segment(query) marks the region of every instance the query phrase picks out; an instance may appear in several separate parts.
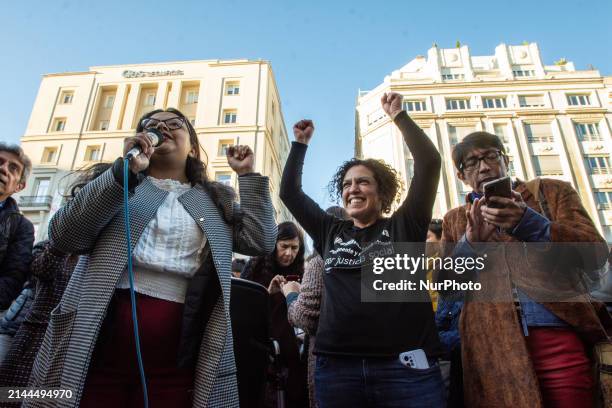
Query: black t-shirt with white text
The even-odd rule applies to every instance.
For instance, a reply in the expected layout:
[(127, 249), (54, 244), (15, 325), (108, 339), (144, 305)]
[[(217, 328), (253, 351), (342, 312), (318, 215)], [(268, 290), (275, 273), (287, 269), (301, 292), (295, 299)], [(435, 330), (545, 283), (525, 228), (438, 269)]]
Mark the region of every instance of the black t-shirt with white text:
[(417, 242), (408, 240), (407, 231), (394, 217), (387, 219), (382, 219), (367, 228), (359, 229), (353, 226), (351, 222), (339, 221), (331, 227), (324, 242), (325, 248), (319, 247), (320, 243), (315, 243), (317, 250), (321, 250), (325, 263), (324, 276), (324, 290), (314, 353), (321, 354), (364, 356), (396, 356), (401, 352), (422, 348), (429, 357), (442, 355), (437, 331), (434, 321), (434, 313), (430, 302), (361, 302), (361, 268), (364, 262), (369, 262), (368, 253), (394, 255), (393, 242)]

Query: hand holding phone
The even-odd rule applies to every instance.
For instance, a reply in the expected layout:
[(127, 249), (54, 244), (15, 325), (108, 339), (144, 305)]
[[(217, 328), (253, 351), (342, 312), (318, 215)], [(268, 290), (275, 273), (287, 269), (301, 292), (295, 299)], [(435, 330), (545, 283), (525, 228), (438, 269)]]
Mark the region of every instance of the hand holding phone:
[(487, 205), (492, 208), (498, 208), (499, 206), (494, 203), (490, 203), (490, 198), (494, 196), (512, 199), (512, 185), (511, 178), (508, 176), (505, 177), (501, 178), (487, 182), (483, 186), (485, 198)]
[(504, 177), (484, 184), (485, 198), (486, 205), (480, 208), (482, 216), (486, 222), (497, 227), (511, 232), (520, 222), (526, 210), (527, 206), (520, 193), (512, 190), (510, 177)]

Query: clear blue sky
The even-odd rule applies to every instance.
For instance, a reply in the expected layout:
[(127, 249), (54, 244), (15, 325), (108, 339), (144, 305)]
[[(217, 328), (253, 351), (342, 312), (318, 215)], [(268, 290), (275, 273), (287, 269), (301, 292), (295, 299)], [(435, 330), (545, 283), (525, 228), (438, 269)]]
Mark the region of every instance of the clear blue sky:
[(357, 90), (374, 88), (389, 73), (426, 51), (434, 41), (441, 47), (453, 47), (457, 40), (469, 46), (473, 55), (491, 55), (498, 43), (517, 44), (527, 40), (539, 43), (545, 63), (549, 64), (561, 57), (574, 61), (578, 69), (593, 65), (605, 75), (612, 75), (612, 0), (601, 0), (584, 2), (539, 0), (457, 1), (311, 1), (307, 2), (277, 1), (128, 1), (64, 1), (4, 2), (0, 35), (2, 39), (0, 85), (5, 95), (0, 100), (3, 122), (2, 140), (17, 142), (25, 129), (42, 74), (55, 72), (82, 71), (91, 66), (196, 59), (263, 59), (271, 61), (279, 88), (286, 125), (292, 140), (291, 125), (302, 117), (312, 118), (317, 126), (305, 167), (304, 186), (307, 193), (323, 205), (327, 202), (324, 187), (340, 162), (353, 156), (354, 107)]

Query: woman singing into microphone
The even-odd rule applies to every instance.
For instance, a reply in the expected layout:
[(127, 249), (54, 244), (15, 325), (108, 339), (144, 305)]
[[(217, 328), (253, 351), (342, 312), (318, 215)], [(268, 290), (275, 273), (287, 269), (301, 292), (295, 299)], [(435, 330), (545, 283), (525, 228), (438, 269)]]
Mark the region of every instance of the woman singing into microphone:
[[(241, 205), (237, 204), (232, 189), (207, 179), (205, 164), (200, 159), (200, 147), (195, 129), (180, 111), (169, 109), (150, 112), (139, 121), (136, 136), (125, 139), (123, 154), (138, 144), (143, 152), (130, 161), (129, 178), (131, 242), (141, 348), (151, 407), (239, 407), (229, 310), (232, 251), (254, 256), (267, 254), (275, 248), (276, 226), (266, 178), (253, 172), (253, 153), (248, 146), (234, 146), (228, 150), (227, 163), (237, 173)], [(90, 254), (88, 266), (77, 266), (59, 306), (53, 311), (43, 344), (34, 366), (29, 385), (39, 388), (71, 389), (74, 394), (70, 401), (62, 401), (65, 407), (143, 407), (143, 396), (136, 357), (127, 272), (127, 246), (124, 223), (123, 196), (123, 160), (119, 157), (110, 169), (82, 189), (72, 201), (58, 211), (50, 223), (50, 240), (61, 250), (68, 253)], [(157, 129), (164, 137), (155, 149), (144, 133), (147, 129)], [(44, 400), (29, 400), (24, 406), (44, 406)]]

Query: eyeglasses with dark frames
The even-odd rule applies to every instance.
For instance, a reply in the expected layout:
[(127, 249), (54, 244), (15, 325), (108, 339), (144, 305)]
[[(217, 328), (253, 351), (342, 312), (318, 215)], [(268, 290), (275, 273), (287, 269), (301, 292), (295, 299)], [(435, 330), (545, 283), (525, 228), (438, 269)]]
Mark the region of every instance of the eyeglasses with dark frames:
[(176, 130), (182, 128), (185, 124), (185, 119), (181, 117), (173, 117), (168, 119), (162, 120), (151, 118), (146, 118), (141, 121), (141, 125), (143, 129), (148, 129), (157, 127), (159, 123), (163, 122), (169, 130)]
[(469, 172), (473, 171), (480, 166), (480, 162), (484, 160), (488, 165), (494, 165), (500, 162), (500, 160), (504, 155), (499, 149), (494, 151), (490, 151), (481, 156), (470, 157), (463, 162), (460, 167), (461, 171)]

